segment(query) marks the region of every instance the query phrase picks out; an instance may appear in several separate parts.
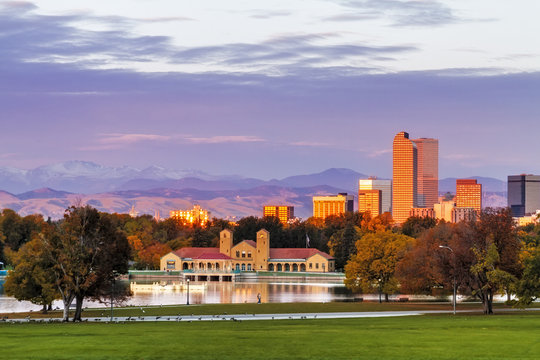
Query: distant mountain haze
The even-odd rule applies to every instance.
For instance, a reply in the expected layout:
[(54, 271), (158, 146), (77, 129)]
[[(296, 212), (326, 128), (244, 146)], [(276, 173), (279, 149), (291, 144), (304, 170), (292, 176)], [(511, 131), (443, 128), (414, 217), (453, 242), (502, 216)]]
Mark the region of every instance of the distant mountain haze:
[[(162, 217), (167, 217), (170, 210), (189, 208), (196, 203), (212, 212), (212, 216), (227, 217), (261, 216), (263, 204), (287, 204), (295, 207), (295, 215), (304, 218), (312, 215), (312, 196), (345, 192), (357, 196), (358, 180), (368, 176), (350, 169), (332, 168), (319, 173), (293, 176), (282, 179), (264, 180), (233, 175), (216, 176), (193, 170), (172, 170), (154, 166), (142, 170), (129, 167), (107, 167), (84, 161), (69, 161), (28, 170), (0, 167), (0, 203), (0, 207), (13, 209), (23, 215), (42, 213), (45, 217), (60, 218), (68, 206), (81, 202), (89, 204), (102, 211), (127, 213), (133, 205), (139, 213), (153, 214), (158, 211)], [(483, 184), (484, 196), (484, 206), (506, 206), (506, 182), (494, 178), (474, 177)], [(455, 193), (455, 178), (440, 179), (439, 193), (450, 192)]]

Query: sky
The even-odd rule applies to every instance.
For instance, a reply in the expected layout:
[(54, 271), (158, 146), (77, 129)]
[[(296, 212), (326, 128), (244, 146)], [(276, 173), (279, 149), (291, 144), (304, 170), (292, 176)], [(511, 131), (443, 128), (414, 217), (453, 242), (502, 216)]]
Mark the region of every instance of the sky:
[(227, 1), (129, 0), (101, 1), (61, 0), (0, 1), (0, 167), (30, 168), (70, 160), (92, 161), (107, 166), (161, 166), (174, 169), (196, 169), (212, 174), (235, 174), (266, 179), (317, 172), (333, 167), (349, 168), (365, 174), (391, 178), (391, 148), (394, 135), (406, 130), (412, 138), (429, 137), (440, 139), (439, 176), (444, 177), (489, 176), (504, 179), (511, 173), (540, 173), (537, 147), (540, 137), (540, 43), (536, 38), (540, 31), (540, 2), (536, 0), (495, 1), (491, 0), (381, 0)]

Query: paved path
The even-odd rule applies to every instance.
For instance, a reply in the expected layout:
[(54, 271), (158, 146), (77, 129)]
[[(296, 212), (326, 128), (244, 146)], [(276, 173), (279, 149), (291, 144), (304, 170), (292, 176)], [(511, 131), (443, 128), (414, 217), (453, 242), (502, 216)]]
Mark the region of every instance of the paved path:
[[(319, 319), (357, 318), (380, 317), (413, 316), (417, 315), (434, 314), (451, 314), (453, 310), (419, 310), (417, 311), (395, 311), (373, 312), (340, 312), (318, 313), (291, 313), (269, 314), (251, 314), (199, 315), (159, 316), (116, 317), (113, 318), (113, 322), (164, 322), (187, 322), (210, 321), (239, 321), (262, 320), (296, 320)], [(33, 322), (37, 323), (50, 322), (60, 322), (60, 319), (56, 318), (34, 319), (24, 318), (22, 319), (8, 319), (0, 320), (0, 322), (18, 322), (22, 323)], [(87, 318), (83, 318), (83, 321), (94, 322), (109, 322), (111, 317), (91, 317)], [(526, 310), (516, 309), (500, 309), (496, 312), (521, 311), (540, 311), (540, 308), (531, 308)], [(458, 310), (457, 313), (478, 313), (480, 310)]]

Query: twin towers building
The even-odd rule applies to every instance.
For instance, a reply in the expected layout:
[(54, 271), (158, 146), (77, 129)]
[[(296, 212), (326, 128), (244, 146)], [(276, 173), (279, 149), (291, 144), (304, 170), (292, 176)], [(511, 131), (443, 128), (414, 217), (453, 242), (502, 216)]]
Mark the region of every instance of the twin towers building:
[(392, 198), (392, 214), (393, 218), (396, 223), (403, 223), (410, 215), (412, 208), (433, 208), (434, 204), (438, 203), (438, 139), (427, 138), (410, 139), (408, 132), (400, 132), (394, 137), (393, 144), (393, 175)]

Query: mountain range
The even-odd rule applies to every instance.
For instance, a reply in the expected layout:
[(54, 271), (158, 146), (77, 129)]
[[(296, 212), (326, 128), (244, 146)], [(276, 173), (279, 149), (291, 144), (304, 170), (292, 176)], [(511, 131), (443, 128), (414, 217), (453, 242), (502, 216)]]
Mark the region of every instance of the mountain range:
[[(1, 208), (11, 208), (23, 215), (38, 213), (55, 218), (61, 217), (68, 206), (78, 203), (87, 203), (103, 211), (127, 213), (133, 206), (138, 212), (153, 214), (158, 211), (166, 218), (170, 210), (190, 208), (195, 202), (210, 211), (214, 217), (240, 217), (261, 214), (263, 204), (287, 204), (295, 206), (295, 216), (306, 218), (311, 215), (312, 196), (342, 192), (357, 193), (358, 179), (368, 176), (350, 169), (334, 168), (318, 173), (294, 176), (278, 179), (264, 180), (233, 175), (212, 175), (195, 170), (172, 170), (154, 166), (143, 169), (128, 167), (107, 167), (90, 162), (78, 161), (69, 161), (28, 170), (0, 167), (0, 204)], [(506, 182), (493, 178), (475, 177), (483, 185), (485, 206), (506, 206)], [(455, 178), (440, 179), (440, 193), (455, 192)]]

